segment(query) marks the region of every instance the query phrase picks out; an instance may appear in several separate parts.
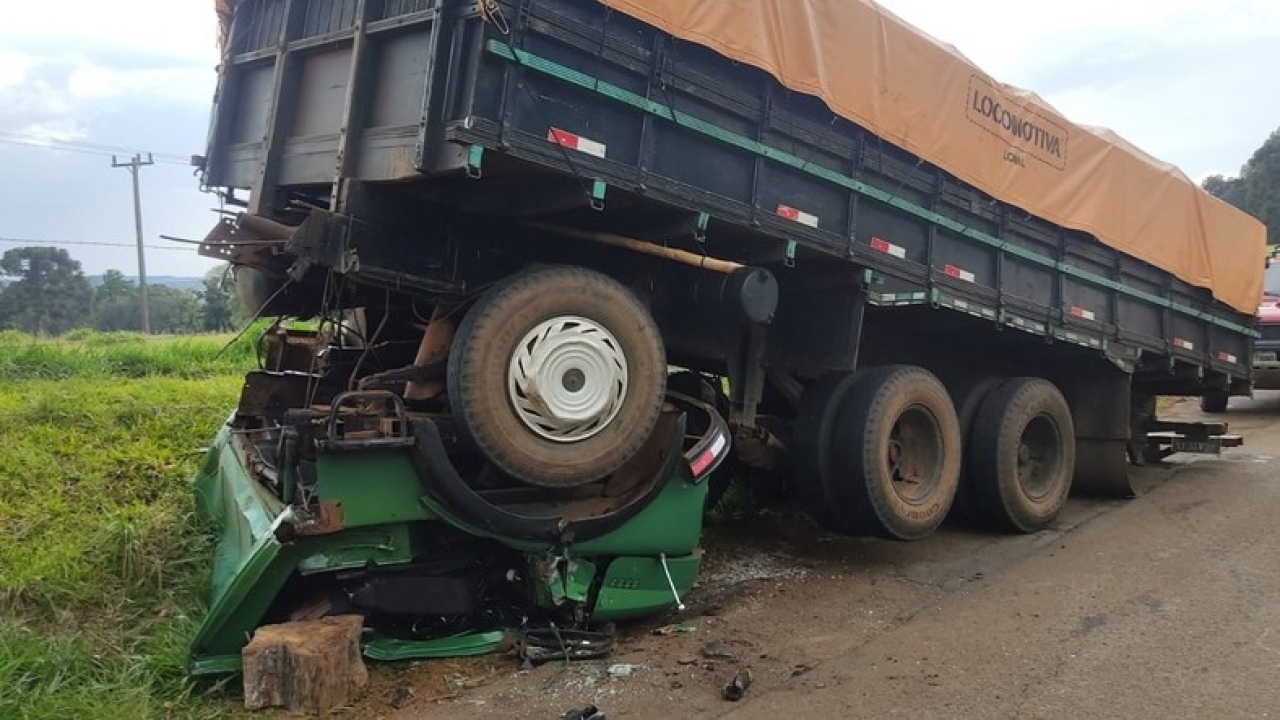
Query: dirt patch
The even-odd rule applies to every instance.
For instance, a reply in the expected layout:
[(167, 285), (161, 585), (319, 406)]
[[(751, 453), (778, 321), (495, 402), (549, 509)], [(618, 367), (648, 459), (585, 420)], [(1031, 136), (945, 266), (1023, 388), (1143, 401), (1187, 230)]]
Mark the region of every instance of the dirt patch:
[[(473, 688), (451, 683), (446, 697), (442, 683), (460, 672), (440, 669), (444, 661), (418, 663), (413, 667), (388, 666), (373, 673), (398, 678), (371, 692), (356, 710), (360, 716), (404, 719), (424, 717), (555, 717), (593, 705), (611, 717), (695, 716), (730, 709), (723, 693), (736, 677), (750, 676), (746, 697), (778, 687), (803, 687), (809, 672), (825, 660), (906, 619), (889, 609), (934, 594), (936, 590), (905, 579), (896, 563), (872, 550), (874, 542), (825, 535), (799, 514), (765, 512), (750, 523), (728, 523), (710, 527), (703, 540), (708, 553), (699, 581), (686, 599), (686, 610), (620, 626), (616, 650), (606, 659), (571, 663), (553, 662), (522, 671), (515, 657), (491, 656), (471, 663), (465, 673), (480, 680)], [(415, 687), (414, 697), (398, 708), (388, 701), (401, 684)]]

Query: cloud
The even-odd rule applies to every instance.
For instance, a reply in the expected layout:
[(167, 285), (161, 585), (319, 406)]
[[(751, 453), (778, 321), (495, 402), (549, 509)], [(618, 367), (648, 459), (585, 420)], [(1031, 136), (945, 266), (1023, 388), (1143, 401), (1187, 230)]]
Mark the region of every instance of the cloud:
[(33, 62), (28, 65), (20, 82), (6, 85), (0, 83), (0, 106), (6, 109), (0, 116), (0, 131), (29, 136), (38, 139), (74, 139), (80, 136), (80, 119), (72, 100), (56, 73), (45, 73), (46, 69)]
[(202, 68), (184, 67), (172, 67), (132, 70), (102, 65), (86, 60), (80, 60), (67, 77), (66, 91), (74, 101), (92, 102), (102, 100), (117, 99), (131, 95), (146, 95), (154, 99), (163, 99), (201, 105), (209, 103), (214, 81), (212, 72)]
[[(157, 152), (157, 162), (140, 173), (147, 242), (165, 246), (158, 233), (201, 238), (216, 219), (207, 211), (217, 200), (200, 192), (190, 167), (160, 159), (202, 153), (218, 58), (212, 3), (201, 0), (61, 0), (55, 6), (33, 2), (7, 2), (0, 28), (0, 167), (21, 169), (0, 175), (0, 236), (44, 241), (109, 242), (133, 240), (132, 201), (128, 173), (111, 168), (111, 147)], [(213, 263), (185, 250), (148, 252), (148, 267), (157, 273), (199, 275)], [(113, 267), (132, 271), (132, 254), (108, 247), (76, 245), (67, 247), (92, 273)]]
[[(8, 2), (0, 28), (0, 116), (0, 130), (63, 139), (82, 138), (84, 126), (103, 114), (134, 111), (142, 105), (177, 104), (207, 107), (212, 96), (217, 61), (216, 26), (211, 2), (196, 0), (60, 0), (55, 13), (47, 3)], [(138, 133), (146, 138), (146, 118), (140, 118)]]
[(85, 44), (113, 46), (118, 49), (145, 48), (150, 52), (173, 58), (216, 63), (216, 23), (211, 0), (60, 0), (54, 8), (46, 2), (6, 2), (3, 23), (0, 27), (0, 44), (12, 47), (17, 43), (26, 48), (36, 46), (48, 49), (81, 47)]
[(26, 54), (7, 50), (0, 48), (0, 90), (22, 84), (26, 77), (32, 63), (32, 58)]
[(155, 113), (147, 111), (167, 104), (206, 109), (211, 100), (215, 79), (214, 72), (195, 66), (121, 62), (109, 56), (99, 60), (76, 54), (37, 58), (25, 54), (8, 52), (16, 62), (11, 66), (5, 57), (0, 57), (0, 67), (7, 68), (0, 76), (0, 131), (22, 135), (30, 139), (76, 140), (86, 137), (86, 128), (98, 118), (110, 115), (128, 114), (134, 117), (135, 138), (120, 140), (131, 144), (144, 143), (156, 135), (150, 126)]

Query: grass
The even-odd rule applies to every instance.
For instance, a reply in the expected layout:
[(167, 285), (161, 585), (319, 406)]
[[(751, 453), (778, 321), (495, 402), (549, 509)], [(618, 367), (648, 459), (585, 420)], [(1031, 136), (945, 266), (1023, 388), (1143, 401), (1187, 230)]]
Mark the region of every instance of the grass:
[(207, 576), (208, 537), (195, 519), (188, 482), (205, 446), (234, 404), (245, 371), (253, 366), (251, 341), (239, 341), (218, 355), (228, 338), (144, 338), (136, 335), (85, 333), (51, 342), (0, 332), (0, 548), (0, 718), (116, 717), (121, 718), (218, 716), (220, 707), (201, 698), (184, 674), (185, 649), (198, 624)]
[(0, 380), (8, 382), (47, 379), (64, 379), (88, 377), (135, 378), (168, 377), (199, 379), (212, 375), (242, 372), (254, 363), (253, 340), (241, 339), (224, 348), (227, 339), (207, 336), (188, 337), (150, 338), (135, 333), (75, 331), (56, 340), (40, 340), (21, 333), (5, 331), (0, 334)]

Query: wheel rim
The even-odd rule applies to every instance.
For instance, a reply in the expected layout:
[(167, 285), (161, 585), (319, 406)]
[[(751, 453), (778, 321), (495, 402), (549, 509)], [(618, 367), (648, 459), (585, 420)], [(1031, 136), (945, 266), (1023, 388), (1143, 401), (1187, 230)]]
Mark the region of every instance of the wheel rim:
[(575, 442), (587, 439), (604, 429), (620, 410), (627, 392), (628, 370), (625, 354), (615, 337), (605, 328), (592, 320), (577, 316), (560, 316), (542, 322), (526, 333), (518, 344), (509, 364), (508, 379), (509, 396), (517, 417), (535, 434), (556, 442)]
[(1061, 438), (1057, 425), (1051, 418), (1042, 415), (1033, 418), (1024, 429), (1019, 439), (1017, 454), (1017, 471), (1018, 481), (1027, 498), (1038, 501), (1047, 498), (1055, 489), (1055, 479), (1062, 461)]
[(897, 495), (908, 503), (921, 504), (933, 494), (940, 484), (944, 453), (940, 425), (932, 412), (922, 405), (912, 405), (905, 409), (895, 422), (890, 432), (887, 454), (888, 465), (893, 488)]

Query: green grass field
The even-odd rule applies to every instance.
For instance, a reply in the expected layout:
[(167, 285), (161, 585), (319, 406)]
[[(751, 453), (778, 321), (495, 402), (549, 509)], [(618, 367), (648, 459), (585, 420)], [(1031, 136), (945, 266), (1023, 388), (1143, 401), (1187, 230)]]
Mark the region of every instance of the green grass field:
[(49, 342), (18, 334), (0, 333), (0, 568), (0, 718), (157, 717), (216, 717), (222, 707), (203, 698), (184, 673), (185, 648), (199, 621), (207, 577), (208, 533), (195, 519), (188, 481), (206, 445), (235, 404), (244, 372), (254, 365), (251, 340), (240, 340), (218, 356), (228, 338), (144, 338), (136, 335), (84, 333)]

